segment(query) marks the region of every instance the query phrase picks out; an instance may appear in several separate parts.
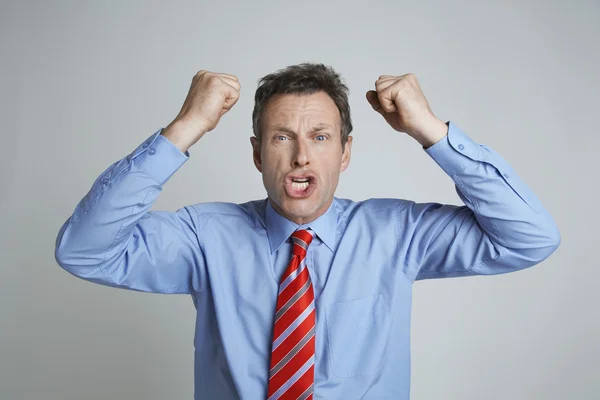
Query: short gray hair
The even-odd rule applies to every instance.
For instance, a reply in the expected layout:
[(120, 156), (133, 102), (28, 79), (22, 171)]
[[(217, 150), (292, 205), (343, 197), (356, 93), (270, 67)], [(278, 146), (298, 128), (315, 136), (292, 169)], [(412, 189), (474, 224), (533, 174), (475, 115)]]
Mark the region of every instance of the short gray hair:
[(275, 94), (289, 94), (308, 95), (323, 91), (330, 96), (338, 108), (341, 119), (341, 140), (343, 149), (349, 135), (353, 129), (348, 98), (349, 91), (339, 74), (330, 67), (320, 63), (303, 63), (292, 65), (265, 76), (259, 80), (259, 85), (255, 94), (255, 104), (252, 116), (252, 124), (253, 132), (260, 144), (262, 131), (261, 118), (268, 100)]

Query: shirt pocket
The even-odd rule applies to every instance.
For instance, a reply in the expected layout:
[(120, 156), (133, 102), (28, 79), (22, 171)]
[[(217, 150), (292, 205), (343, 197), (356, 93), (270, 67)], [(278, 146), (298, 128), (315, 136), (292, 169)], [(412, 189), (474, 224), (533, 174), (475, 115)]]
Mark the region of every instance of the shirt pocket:
[(333, 375), (343, 378), (377, 373), (382, 366), (389, 337), (391, 324), (389, 309), (383, 293), (373, 296), (332, 303), (327, 305), (326, 312), (327, 337), (330, 365)]

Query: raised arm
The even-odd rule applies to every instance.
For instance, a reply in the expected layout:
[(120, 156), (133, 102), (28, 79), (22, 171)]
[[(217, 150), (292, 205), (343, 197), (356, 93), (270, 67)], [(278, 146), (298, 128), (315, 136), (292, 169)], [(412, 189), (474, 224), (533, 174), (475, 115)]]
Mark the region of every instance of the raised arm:
[(535, 265), (547, 258), (560, 244), (560, 233), (553, 219), (536, 196), (504, 159), (488, 146), (478, 144), (471, 139), (454, 124), (450, 122), (447, 136), (425, 150), (452, 179), (457, 193), (465, 205), (461, 206), (436, 203), (423, 203), (407, 202), (399, 212), (400, 230), (404, 226), (412, 226), (411, 232), (403, 232), (406, 239), (410, 236), (405, 267), (410, 275), (416, 280), (485, 274), (500, 274), (523, 269)]
[(433, 115), (414, 75), (408, 74), (399, 77), (383, 76), (376, 82), (376, 91), (367, 92), (367, 99), (395, 130), (407, 133), (420, 143), (422, 147), (453, 180), (457, 193), (465, 205), (461, 206), (431, 202), (427, 203), (401, 202), (398, 209), (398, 233), (407, 275), (413, 280), (487, 274), (499, 274), (518, 270), (535, 265), (548, 257), (560, 245), (560, 234), (555, 222), (536, 196), (502, 157), (489, 147), (476, 143), (451, 122), (445, 124)]
[(73, 213), (61, 227), (56, 238), (55, 257), (60, 266), (74, 275), (92, 282), (110, 286), (157, 293), (189, 293), (202, 290), (205, 285), (205, 268), (202, 250), (202, 228), (205, 222), (203, 217), (196, 215), (193, 207), (182, 207), (175, 212), (149, 211), (167, 181), (189, 158), (188, 149), (207, 132), (215, 128), (221, 117), (238, 101), (240, 86), (235, 76), (201, 71), (194, 76), (187, 98), (179, 114), (169, 126), (156, 132), (129, 155), (113, 164), (98, 177), (89, 191), (77, 205)]

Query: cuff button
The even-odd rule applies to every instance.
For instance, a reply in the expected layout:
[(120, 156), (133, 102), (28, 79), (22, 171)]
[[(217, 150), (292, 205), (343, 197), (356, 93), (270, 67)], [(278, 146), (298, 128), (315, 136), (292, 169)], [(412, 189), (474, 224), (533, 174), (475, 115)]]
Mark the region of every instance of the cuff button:
[(458, 147), (461, 151), (462, 150), (464, 149), (464, 145), (463, 144), (459, 144)]

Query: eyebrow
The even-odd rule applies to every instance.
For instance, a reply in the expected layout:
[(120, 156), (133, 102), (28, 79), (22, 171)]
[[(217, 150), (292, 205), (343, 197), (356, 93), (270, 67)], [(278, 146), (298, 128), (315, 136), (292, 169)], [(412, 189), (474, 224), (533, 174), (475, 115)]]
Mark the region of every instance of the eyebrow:
[[(274, 131), (286, 132), (288, 133), (295, 134), (295, 132), (290, 128), (284, 125), (277, 124), (273, 126), (272, 125), (271, 130)], [(315, 132), (323, 130), (332, 129), (330, 125), (322, 123), (318, 123), (320, 124), (317, 124), (312, 127), (312, 131)]]

